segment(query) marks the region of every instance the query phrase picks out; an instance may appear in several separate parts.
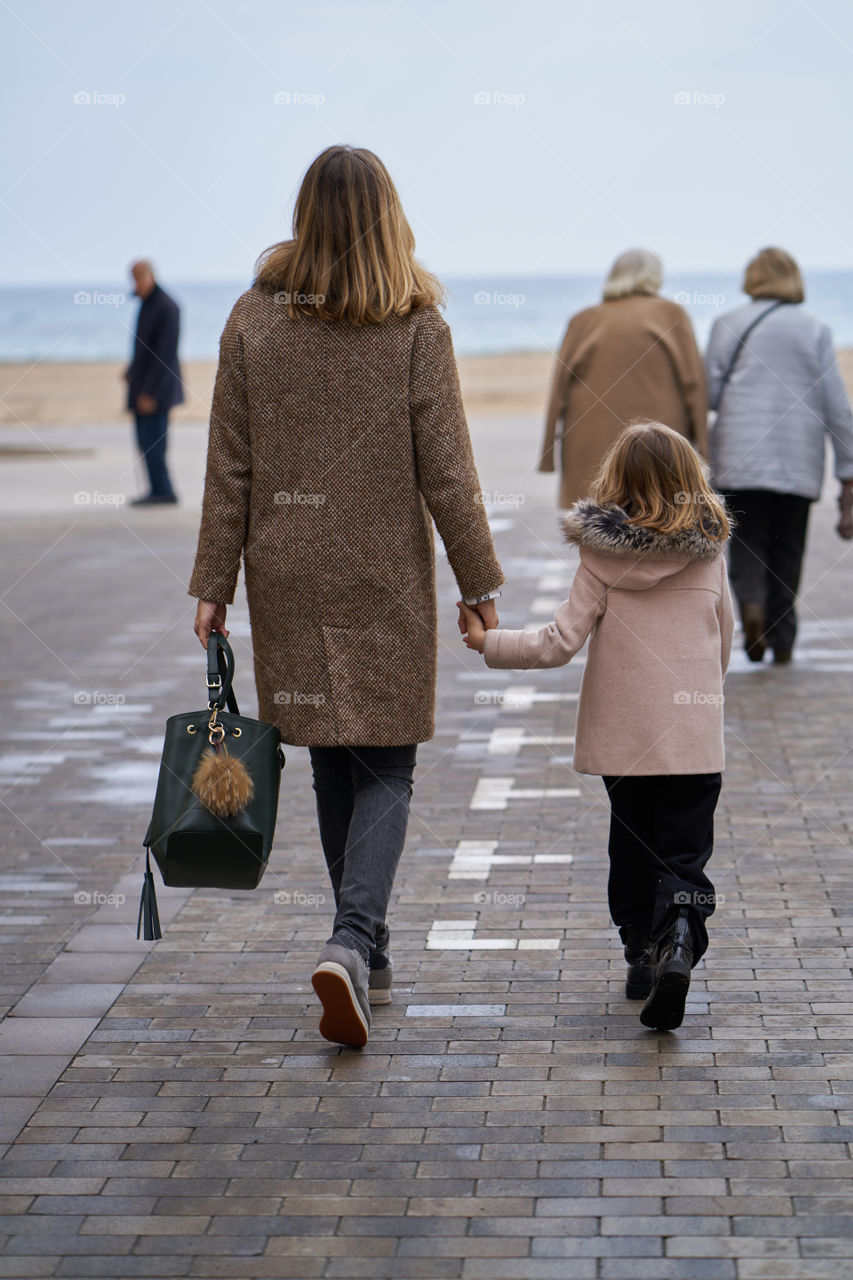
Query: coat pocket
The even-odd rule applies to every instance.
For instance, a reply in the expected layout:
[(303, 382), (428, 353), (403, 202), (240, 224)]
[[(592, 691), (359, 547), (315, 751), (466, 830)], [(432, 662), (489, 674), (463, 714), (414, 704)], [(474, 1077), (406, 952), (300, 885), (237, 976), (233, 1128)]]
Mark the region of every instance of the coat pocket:
[(368, 745), (378, 735), (386, 740), (390, 730), (399, 729), (399, 742), (408, 742), (412, 719), (419, 720), (426, 714), (431, 715), (434, 695), (434, 664), (427, 652), (421, 653), (397, 630), (381, 628), (353, 628), (323, 627), (331, 690), (339, 729), (344, 739)]

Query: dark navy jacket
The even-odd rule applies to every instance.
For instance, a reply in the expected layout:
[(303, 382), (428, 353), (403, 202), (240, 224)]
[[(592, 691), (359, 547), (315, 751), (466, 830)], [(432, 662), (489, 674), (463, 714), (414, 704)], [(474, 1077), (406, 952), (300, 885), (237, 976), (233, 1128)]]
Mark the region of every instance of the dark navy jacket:
[(152, 293), (140, 303), (133, 356), (129, 368), (127, 408), (135, 412), (137, 396), (141, 393), (152, 396), (157, 402), (158, 410), (167, 410), (183, 401), (183, 389), (178, 354), (179, 322), (179, 308), (175, 301), (156, 283)]

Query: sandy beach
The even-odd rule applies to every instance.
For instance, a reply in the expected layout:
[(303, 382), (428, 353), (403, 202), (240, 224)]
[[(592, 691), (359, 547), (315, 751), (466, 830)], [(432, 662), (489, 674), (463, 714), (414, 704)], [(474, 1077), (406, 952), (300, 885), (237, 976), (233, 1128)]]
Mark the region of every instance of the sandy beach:
[[(124, 418), (123, 366), (120, 362), (34, 363), (0, 363), (0, 423), (13, 426), (114, 423)], [(515, 354), (461, 358), (460, 373), (468, 413), (474, 414), (491, 413), (539, 413), (544, 411), (553, 356), (546, 351)], [(182, 363), (186, 401), (172, 416), (172, 421), (207, 421), (216, 368), (215, 361), (189, 361)]]
[[(31, 363), (0, 363), (0, 424), (12, 426), (115, 423), (125, 417), (121, 362)], [(551, 379), (553, 354), (545, 351), (461, 357), (459, 361), (460, 376), (467, 412), (472, 415), (543, 415)], [(187, 401), (172, 414), (172, 422), (207, 421), (216, 368), (215, 361), (189, 361), (182, 364)], [(848, 390), (853, 398), (853, 348), (838, 352)]]

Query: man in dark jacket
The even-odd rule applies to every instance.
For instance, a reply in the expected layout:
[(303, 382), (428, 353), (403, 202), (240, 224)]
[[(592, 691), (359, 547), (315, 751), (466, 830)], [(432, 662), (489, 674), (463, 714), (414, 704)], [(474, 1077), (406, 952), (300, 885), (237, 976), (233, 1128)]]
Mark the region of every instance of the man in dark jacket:
[(178, 356), (179, 306), (157, 283), (150, 263), (140, 259), (131, 268), (136, 295), (141, 299), (132, 360), (125, 374), (128, 385), (127, 407), (135, 416), (136, 440), (147, 467), (150, 489), (148, 494), (133, 501), (131, 505), (157, 505), (177, 502), (166, 465), (168, 418), (170, 409), (183, 401), (183, 390)]

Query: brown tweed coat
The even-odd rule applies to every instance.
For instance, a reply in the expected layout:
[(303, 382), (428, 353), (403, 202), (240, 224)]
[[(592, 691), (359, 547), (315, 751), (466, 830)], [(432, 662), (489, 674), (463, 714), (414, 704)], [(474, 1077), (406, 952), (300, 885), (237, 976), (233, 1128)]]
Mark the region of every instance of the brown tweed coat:
[(601, 303), (578, 313), (570, 322), (558, 354), (547, 415), (539, 471), (555, 470), (555, 452), (559, 453), (561, 476), (559, 505), (566, 508), (588, 495), (590, 484), (610, 444), (631, 421), (646, 419), (662, 422), (688, 438), (703, 456), (707, 456), (707, 407), (704, 369), (689, 317), (680, 305), (659, 296), (633, 295)]
[(223, 331), (211, 414), (206, 480), (198, 548), (188, 594), (226, 604), (232, 601), (242, 554), (249, 605), (260, 718), (279, 726), (285, 742), (297, 745), (398, 745), (428, 740), (433, 735), (437, 647), (434, 518), (462, 594), (470, 598), (496, 589), (504, 581), (494, 551), (465, 420), (449, 328), (433, 306), (364, 326), (325, 322), (311, 315), (292, 320), (270, 291), (254, 286), (237, 301)]

